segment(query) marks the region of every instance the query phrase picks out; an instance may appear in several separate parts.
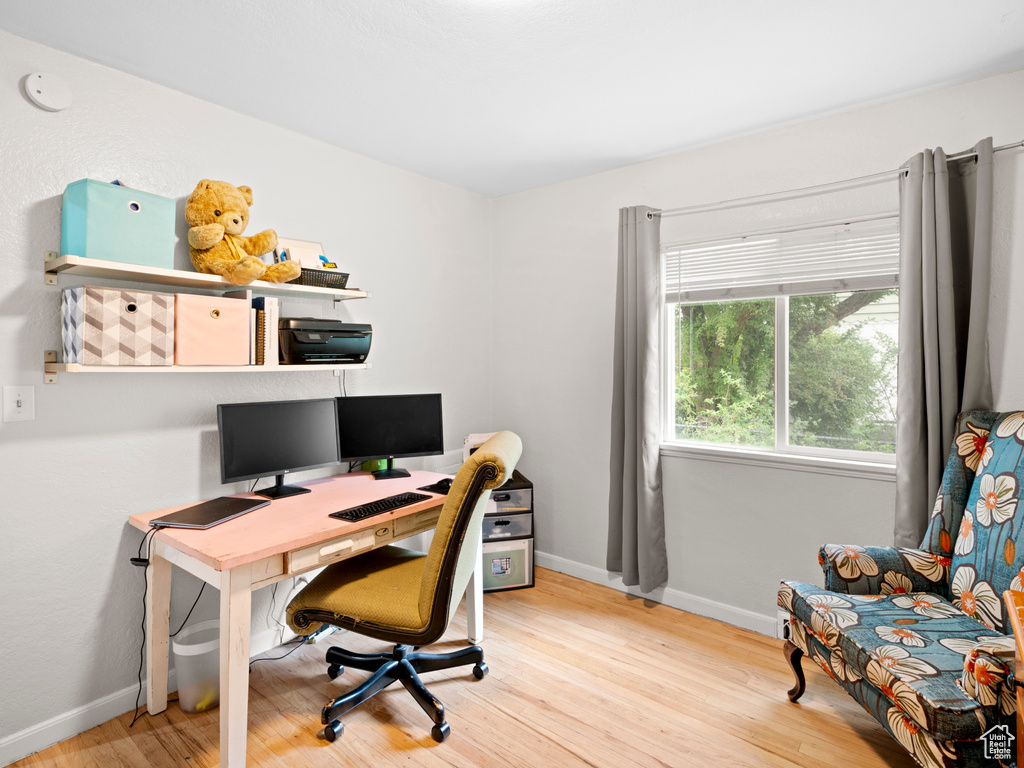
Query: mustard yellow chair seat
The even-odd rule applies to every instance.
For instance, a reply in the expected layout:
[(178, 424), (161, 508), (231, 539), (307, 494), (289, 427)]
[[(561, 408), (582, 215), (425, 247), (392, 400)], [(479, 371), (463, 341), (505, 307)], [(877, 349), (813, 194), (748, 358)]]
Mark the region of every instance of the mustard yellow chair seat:
[(490, 438), (462, 465), (451, 485), (435, 529), (429, 552), (420, 553), (392, 545), (328, 566), (290, 602), (287, 611), (288, 624), (299, 634), (309, 634), (325, 623), (396, 644), (390, 653), (359, 654), (334, 646), (327, 651), (328, 674), (333, 680), (348, 666), (372, 672), (371, 677), (355, 689), (329, 702), (322, 711), (322, 737), (332, 742), (344, 732), (340, 717), (394, 682), (401, 682), (434, 722), (432, 737), (440, 743), (450, 734), (442, 703), (426, 690), (418, 674), (471, 664), (478, 680), (488, 673), (481, 647), (473, 646), (450, 653), (436, 654), (413, 649), (436, 642), (444, 634), (479, 559), (482, 521), (490, 490), (503, 484), (511, 475), (523, 449), (518, 435), (505, 431)]
[(394, 546), (388, 546), (327, 567), (293, 600), (289, 607), (289, 616), (307, 609), (332, 613), (335, 619), (330, 622), (312, 622), (301, 630), (307, 634), (315, 630), (323, 623), (348, 622), (353, 629), (357, 625), (371, 625), (417, 633), (426, 630), (428, 621), (421, 617), (419, 609), (420, 590), (426, 554)]

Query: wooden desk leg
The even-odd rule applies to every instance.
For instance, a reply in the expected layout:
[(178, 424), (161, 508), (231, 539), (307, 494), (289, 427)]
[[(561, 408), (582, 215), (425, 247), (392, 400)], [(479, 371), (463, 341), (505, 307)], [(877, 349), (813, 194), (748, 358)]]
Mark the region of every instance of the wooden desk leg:
[(251, 580), (250, 567), (246, 565), (221, 574), (220, 600), (220, 768), (244, 768), (246, 760), (247, 723), (250, 646), (251, 596)]
[(166, 710), (168, 693), (169, 611), (171, 579), (171, 563), (156, 553), (157, 548), (154, 542), (150, 548), (149, 563), (146, 567), (148, 583), (145, 600), (146, 620), (146, 642), (147, 709), (151, 716)]
[(483, 637), (483, 601), (482, 594), (483, 574), (482, 557), (478, 555), (475, 566), (467, 586), (466, 595), (466, 604), (468, 639), (471, 644), (477, 644), (481, 642)]

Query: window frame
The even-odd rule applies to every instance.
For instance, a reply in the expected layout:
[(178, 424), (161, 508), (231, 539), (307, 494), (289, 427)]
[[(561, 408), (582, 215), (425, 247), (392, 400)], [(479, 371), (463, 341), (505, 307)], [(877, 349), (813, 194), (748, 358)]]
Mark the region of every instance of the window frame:
[[(668, 303), (663, 289), (659, 301), (660, 418), (660, 451), (662, 455), (712, 460), (858, 477), (895, 480), (895, 453), (889, 453), (791, 445), (789, 441), (789, 299), (795, 296), (824, 294), (898, 287), (898, 274), (895, 284), (881, 280), (874, 284), (859, 285), (842, 290), (800, 289), (758, 297), (746, 296), (741, 298), (703, 299)], [(774, 409), (774, 446), (770, 448), (732, 445), (675, 438), (675, 406), (674, 325), (669, 320), (669, 308), (679, 305), (751, 301), (771, 299), (775, 302), (774, 370), (775, 378)], [(666, 264), (666, 252), (661, 248), (661, 274), (664, 279)], [(877, 218), (893, 218), (890, 213)]]

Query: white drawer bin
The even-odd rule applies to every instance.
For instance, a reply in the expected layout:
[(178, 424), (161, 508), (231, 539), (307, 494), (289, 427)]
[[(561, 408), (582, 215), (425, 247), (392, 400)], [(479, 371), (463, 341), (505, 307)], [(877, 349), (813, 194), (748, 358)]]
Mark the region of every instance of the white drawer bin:
[(483, 540), (488, 541), (496, 539), (503, 539), (528, 537), (533, 535), (531, 513), (524, 513), (520, 514), (485, 516), (483, 522)]
[(485, 514), (490, 515), (500, 514), (509, 515), (524, 512), (531, 512), (533, 508), (533, 487), (509, 489), (505, 487), (501, 487), (492, 491), (487, 506)]
[(519, 539), (521, 540), (486, 542), (482, 543), (483, 573), (483, 591), (488, 592), (533, 586), (534, 577), (533, 560), (533, 539)]

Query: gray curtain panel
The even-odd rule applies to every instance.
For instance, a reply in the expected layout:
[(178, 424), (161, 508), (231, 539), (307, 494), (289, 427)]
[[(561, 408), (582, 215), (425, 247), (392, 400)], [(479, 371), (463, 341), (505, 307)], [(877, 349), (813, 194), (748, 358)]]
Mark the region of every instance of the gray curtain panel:
[(978, 156), (948, 162), (942, 149), (924, 151), (909, 160), (900, 188), (900, 307), (898, 364), (895, 545), (915, 548), (920, 544), (929, 519), (953, 435), (955, 416), (963, 410), (991, 408), (993, 399), (987, 335), (991, 263), (993, 174), (992, 138), (973, 147)]
[(614, 369), (610, 499), (607, 567), (609, 571), (621, 573), (625, 586), (638, 586), (647, 593), (667, 582), (667, 562), (660, 458), (659, 351), (661, 296), (660, 283), (660, 216), (647, 216), (655, 209), (637, 206), (619, 210), (619, 278), (617, 290)]

